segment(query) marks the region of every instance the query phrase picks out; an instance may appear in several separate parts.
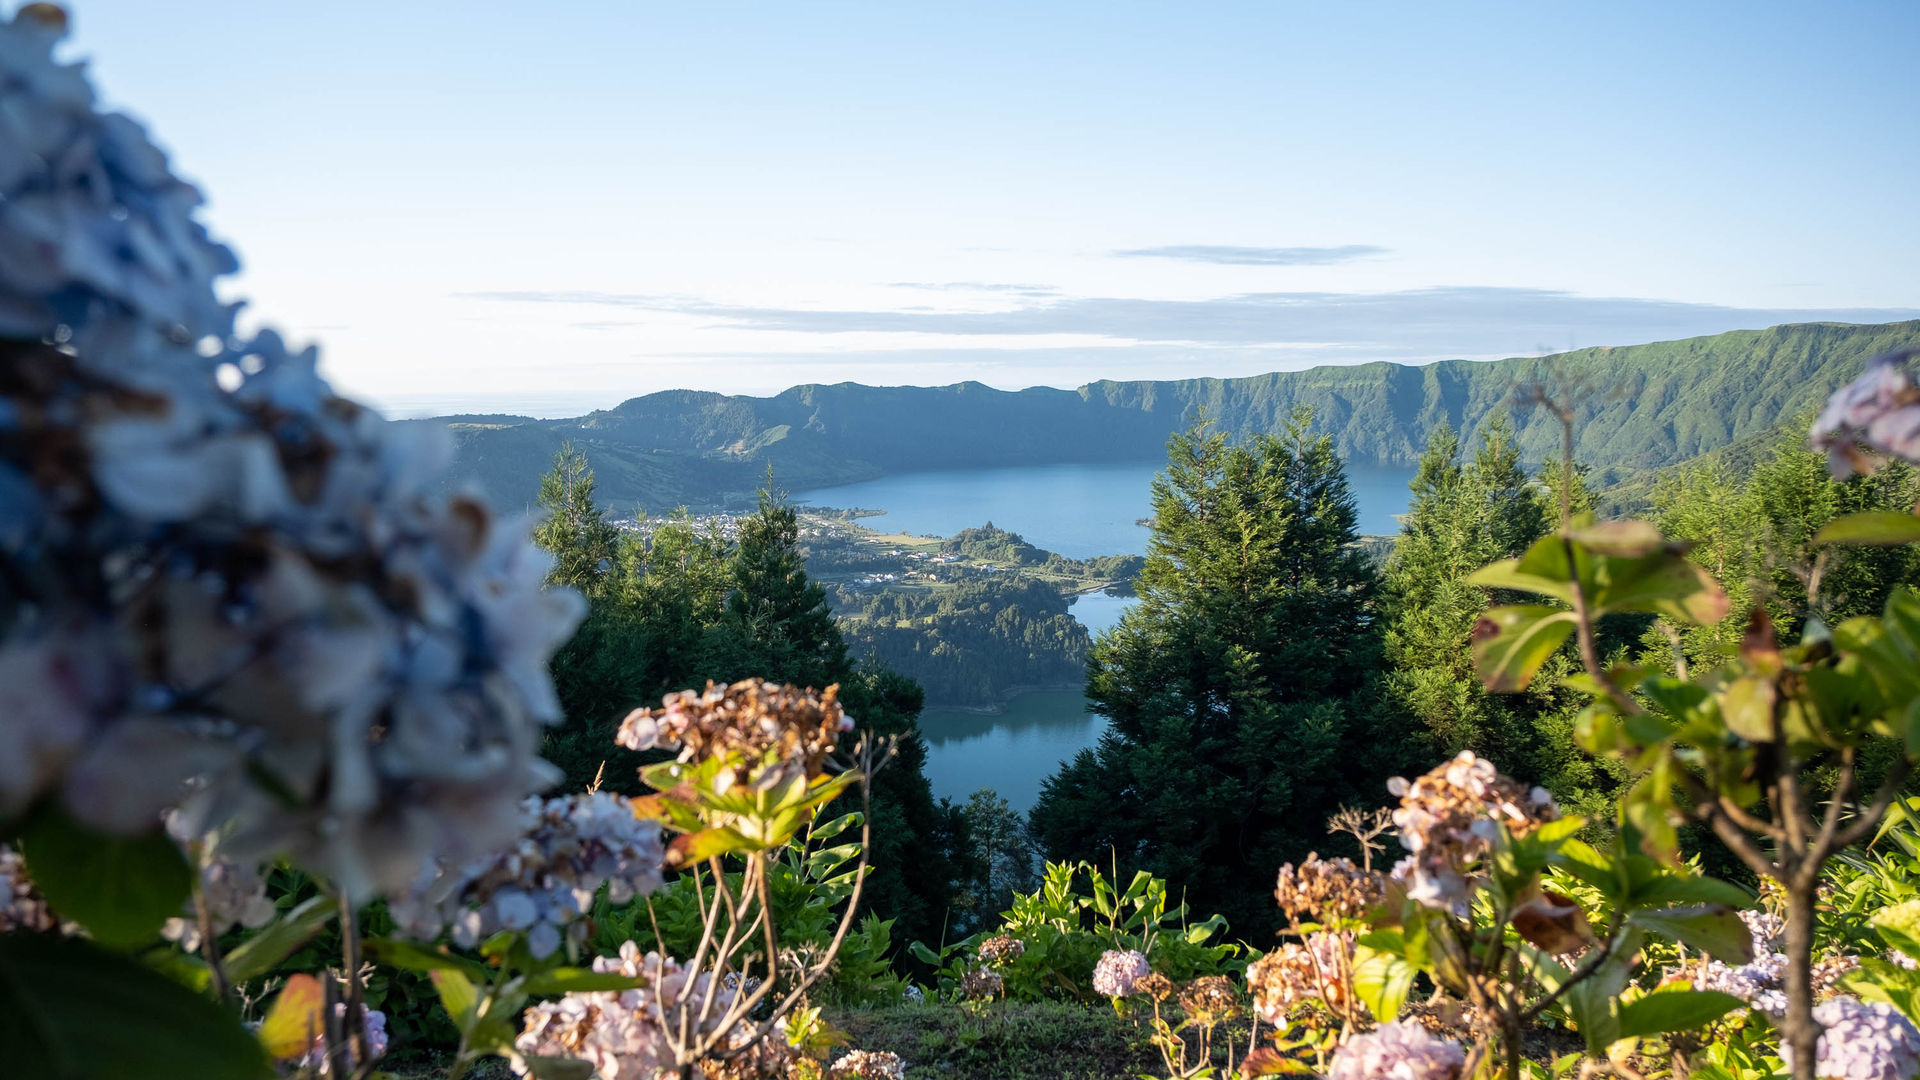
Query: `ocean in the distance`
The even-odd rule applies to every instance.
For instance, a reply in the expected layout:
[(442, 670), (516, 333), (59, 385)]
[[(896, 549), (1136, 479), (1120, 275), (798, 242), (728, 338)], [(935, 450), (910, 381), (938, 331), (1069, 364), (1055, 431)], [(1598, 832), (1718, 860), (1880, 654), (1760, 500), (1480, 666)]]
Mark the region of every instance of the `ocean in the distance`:
[[(1077, 559), (1106, 554), (1144, 554), (1149, 532), (1137, 522), (1151, 515), (1150, 483), (1161, 467), (1153, 463), (1047, 465), (912, 473), (795, 494), (795, 502), (822, 506), (884, 510), (882, 515), (862, 519), (861, 525), (884, 532), (947, 536), (989, 522), (1020, 535), (1038, 547)], [(1412, 468), (1349, 467), (1348, 476), (1359, 510), (1359, 531), (1364, 534), (1390, 534), (1399, 531), (1395, 516), (1405, 511)]]
[[(1148, 530), (1136, 523), (1151, 513), (1149, 485), (1160, 466), (1144, 464), (1060, 465), (918, 473), (799, 493), (795, 502), (823, 506), (885, 510), (883, 515), (861, 519), (861, 525), (882, 531), (947, 536), (991, 521), (1041, 548), (1075, 558), (1145, 552)], [(1031, 808), (1045, 779), (1084, 748), (1094, 745), (1105, 730), (1105, 721), (1090, 713), (1079, 689), (1032, 691), (1013, 697), (999, 714), (929, 707), (919, 723), (929, 748), (927, 771), (935, 796), (963, 802), (980, 787), (992, 787), (1022, 813)], [(1361, 534), (1397, 533), (1396, 515), (1405, 512), (1412, 469), (1348, 468), (1359, 512)], [(1095, 634), (1115, 624), (1132, 599), (1089, 594), (1075, 599), (1070, 612)]]

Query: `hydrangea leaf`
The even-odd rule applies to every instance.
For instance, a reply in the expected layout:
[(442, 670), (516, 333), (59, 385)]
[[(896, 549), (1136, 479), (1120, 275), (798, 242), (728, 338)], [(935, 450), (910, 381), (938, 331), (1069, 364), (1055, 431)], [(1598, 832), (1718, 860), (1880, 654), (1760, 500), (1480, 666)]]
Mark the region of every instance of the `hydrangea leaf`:
[(1516, 692), (1524, 689), (1541, 666), (1566, 640), (1576, 627), (1571, 611), (1538, 605), (1514, 605), (1491, 609), (1480, 618), (1472, 632), (1472, 647), (1476, 668), (1487, 689), (1498, 692)]
[(491, 974), (484, 964), (445, 951), (444, 947), (429, 947), (410, 942), (385, 938), (371, 938), (364, 941), (362, 947), (364, 955), (375, 962), (411, 971), (458, 970), (472, 979), (482, 981), (490, 980)]
[(1718, 904), (1705, 904), (1634, 912), (1630, 917), (1635, 924), (1699, 950), (1724, 963), (1735, 966), (1747, 964), (1753, 960), (1753, 933), (1732, 907)]
[(1390, 1020), (1397, 1016), (1412, 988), (1418, 969), (1401, 956), (1389, 951), (1377, 950), (1363, 944), (1355, 947), (1352, 972), (1352, 983), (1356, 995), (1377, 1019)]
[(109, 945), (140, 945), (154, 940), (167, 919), (179, 916), (191, 896), (193, 872), (177, 844), (159, 827), (134, 837), (100, 833), (79, 824), (62, 807), (50, 806), (33, 815), (20, 836), (20, 847), (32, 878), (50, 906), (63, 917), (81, 923), (98, 940)]
[(444, 1008), (457, 1027), (463, 1030), (468, 1026), (470, 1016), (479, 998), (478, 990), (465, 974), (455, 969), (437, 969), (427, 973)]
[(318, 979), (309, 974), (301, 973), (290, 977), (265, 1016), (258, 1032), (260, 1042), (271, 1056), (279, 1061), (302, 1056), (324, 1032), (324, 990)]
[(316, 896), (291, 909), (227, 954), (224, 965), (229, 979), (235, 983), (243, 983), (267, 975), (282, 961), (303, 945), (335, 916), (335, 906), (329, 897)]
[(1920, 542), (1920, 517), (1898, 511), (1882, 510), (1856, 513), (1842, 516), (1831, 521), (1817, 531), (1813, 540), (1814, 545), (1892, 546)]
[(1878, 911), (1870, 918), (1869, 923), (1889, 946), (1914, 959), (1920, 959), (1920, 900), (1910, 900)]
[(1715, 991), (1667, 990), (1652, 993), (1622, 1006), (1619, 1012), (1620, 1033), (1623, 1038), (1643, 1036), (1700, 1028), (1718, 1019), (1734, 1009), (1744, 1007), (1746, 1003), (1730, 994)]
[(588, 969), (563, 967), (527, 975), (522, 987), (526, 994), (539, 996), (583, 992), (622, 991), (646, 986), (649, 980), (643, 977), (629, 976), (616, 972), (599, 972)]
[(208, 998), (131, 959), (77, 938), (19, 933), (0, 935), (0, 1047), (5, 1047), (6, 1075), (72, 1080), (262, 1080), (274, 1074), (260, 1045), (238, 1020)]
[(589, 1062), (581, 1059), (548, 1057), (521, 1057), (529, 1074), (539, 1080), (590, 1080), (594, 1075), (594, 1066)]

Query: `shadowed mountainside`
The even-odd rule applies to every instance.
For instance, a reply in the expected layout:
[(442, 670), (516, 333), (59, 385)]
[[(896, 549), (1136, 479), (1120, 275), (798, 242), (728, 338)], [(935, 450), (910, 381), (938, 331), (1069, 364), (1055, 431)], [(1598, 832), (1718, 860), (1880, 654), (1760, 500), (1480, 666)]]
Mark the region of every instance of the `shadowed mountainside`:
[(1470, 435), (1494, 410), (1509, 410), (1526, 460), (1537, 462), (1559, 451), (1560, 429), (1549, 415), (1514, 405), (1520, 387), (1569, 379), (1583, 389), (1575, 455), (1596, 468), (1598, 481), (1619, 480), (1751, 439), (1812, 408), (1880, 351), (1920, 343), (1920, 320), (1879, 325), (1800, 324), (1635, 346), (1590, 348), (1544, 357), (1412, 366), (1380, 362), (1238, 378), (1093, 383), (1072, 391), (1047, 387), (1005, 392), (972, 382), (940, 387), (875, 387), (852, 383), (798, 386), (764, 399), (695, 391), (661, 391), (576, 418), (544, 420), (505, 416), (448, 416), (459, 445), (453, 481), (476, 484), (504, 505), (527, 504), (562, 441), (571, 440), (588, 454), (607, 503), (624, 515), (637, 505), (655, 513), (685, 504), (698, 509), (742, 503), (771, 469), (782, 488), (801, 490), (915, 471), (1039, 464), (1162, 460), (1168, 437), (1201, 411), (1234, 433), (1273, 432), (1299, 404), (1313, 407), (1316, 428), (1333, 433), (1341, 456), (1357, 464), (1414, 464), (1432, 429), (1443, 421)]

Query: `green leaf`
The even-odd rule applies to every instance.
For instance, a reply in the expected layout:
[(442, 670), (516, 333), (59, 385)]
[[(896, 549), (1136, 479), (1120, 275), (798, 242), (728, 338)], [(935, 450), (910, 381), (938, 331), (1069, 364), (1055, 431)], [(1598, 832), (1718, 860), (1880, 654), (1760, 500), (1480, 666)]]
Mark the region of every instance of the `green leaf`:
[(180, 916), (192, 895), (193, 871), (177, 844), (157, 825), (151, 832), (131, 837), (96, 832), (80, 824), (57, 805), (50, 805), (34, 815), (21, 833), (20, 846), (30, 876), (50, 907), (62, 917), (81, 923), (98, 940), (109, 945), (128, 946), (153, 942), (167, 919)]
[(85, 940), (15, 932), (0, 936), (0, 1038), (6, 1075), (40, 1080), (254, 1080), (274, 1075), (262, 1047), (237, 1016), (132, 959), (109, 952)]
[(1377, 1019), (1386, 1022), (1397, 1017), (1411, 989), (1418, 970), (1402, 957), (1391, 952), (1376, 950), (1365, 945), (1357, 945), (1354, 953), (1352, 979), (1355, 993)]
[(1669, 990), (1651, 993), (1635, 1001), (1623, 1005), (1619, 1011), (1620, 1037), (1635, 1037), (1699, 1028), (1718, 1019), (1734, 1009), (1745, 1006), (1744, 1002), (1730, 994), (1710, 991)]
[(468, 1024), (468, 1019), (479, 999), (478, 991), (472, 982), (460, 971), (452, 969), (436, 969), (428, 973), (443, 1006), (456, 1026), (464, 1030)]
[(1619, 874), (1612, 859), (1577, 838), (1567, 838), (1548, 858), (1548, 864), (1562, 870), (1586, 884), (1597, 889), (1610, 900), (1617, 899), (1622, 889)]
[(1631, 922), (1653, 932), (1672, 938), (1730, 965), (1740, 966), (1753, 960), (1752, 933), (1731, 907), (1714, 904), (1639, 911), (1629, 916)]
[(824, 841), (837, 836), (849, 828), (860, 826), (864, 820), (864, 814), (858, 810), (815, 826), (810, 833), (810, 840)]
[(524, 1057), (520, 1059), (525, 1062), (530, 1074), (538, 1080), (590, 1080), (594, 1075), (594, 1067), (590, 1062), (580, 1059), (545, 1057)]
[(843, 865), (860, 855), (861, 847), (858, 843), (850, 843), (830, 848), (817, 849), (807, 855), (804, 865), (808, 877), (816, 880), (827, 876)]
[(445, 951), (444, 947), (431, 948), (414, 943), (391, 938), (374, 938), (363, 941), (363, 954), (374, 962), (411, 971), (457, 970), (476, 981), (490, 981), (491, 973), (484, 964)]
[(1882, 510), (1850, 514), (1834, 519), (1817, 531), (1813, 539), (1813, 545), (1830, 545), (1892, 546), (1920, 542), (1920, 518), (1910, 513)]
[(1638, 929), (1629, 929), (1616, 939), (1607, 957), (1591, 975), (1568, 988), (1563, 997), (1568, 1012), (1578, 1026), (1590, 1053), (1603, 1057), (1607, 1048), (1621, 1038), (1620, 997), (1628, 982), (1632, 967), (1644, 936)]
[(1630, 790), (1619, 806), (1621, 822), (1636, 839), (1641, 851), (1652, 858), (1671, 864), (1678, 862), (1678, 832), (1673, 820), (1675, 812), (1673, 793), (1674, 769), (1671, 754), (1661, 753), (1650, 769)]
[(1736, 885), (1705, 876), (1694, 876), (1663, 870), (1659, 876), (1633, 891), (1630, 901), (1634, 906), (1649, 907), (1659, 905), (1722, 905), (1732, 908), (1752, 907), (1753, 895)]
[(224, 966), (231, 981), (237, 984), (263, 977), (309, 940), (335, 916), (336, 908), (331, 898), (317, 895), (285, 913), (227, 954)]
[(522, 984), (524, 991), (531, 995), (557, 995), (574, 992), (622, 991), (648, 985), (648, 980), (643, 977), (632, 977), (613, 972), (602, 973), (588, 969), (564, 967), (527, 975)]
[(1216, 913), (1204, 922), (1194, 923), (1187, 928), (1184, 939), (1190, 944), (1199, 945), (1227, 927), (1228, 923), (1224, 916)]
[(1870, 918), (1869, 923), (1889, 946), (1914, 959), (1920, 959), (1920, 900), (1910, 900), (1878, 911)]
[(918, 940), (909, 941), (909, 949), (914, 956), (924, 963), (937, 968), (943, 963), (942, 957)]
[(1481, 617), (1472, 630), (1472, 648), (1476, 669), (1486, 689), (1497, 692), (1515, 692), (1524, 690), (1540, 667), (1566, 640), (1576, 627), (1571, 611), (1538, 605), (1514, 605), (1491, 609)]
[(1657, 552), (1665, 546), (1665, 541), (1659, 530), (1651, 523), (1636, 519), (1625, 519), (1577, 528), (1570, 532), (1571, 538), (1585, 549), (1602, 555), (1635, 558)]

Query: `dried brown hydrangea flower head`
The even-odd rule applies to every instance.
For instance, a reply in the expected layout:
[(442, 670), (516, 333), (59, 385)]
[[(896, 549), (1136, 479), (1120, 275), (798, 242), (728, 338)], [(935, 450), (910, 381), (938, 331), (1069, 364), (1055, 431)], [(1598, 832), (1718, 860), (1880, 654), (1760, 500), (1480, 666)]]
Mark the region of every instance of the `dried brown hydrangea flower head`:
[(962, 977), (961, 988), (963, 995), (970, 1000), (986, 999), (998, 996), (1003, 991), (1004, 981), (1001, 975), (985, 967), (968, 970)]
[(1164, 975), (1156, 972), (1135, 981), (1134, 988), (1136, 993), (1145, 995), (1156, 1001), (1164, 1001), (1174, 993), (1174, 983)]
[(1363, 870), (1346, 858), (1322, 860), (1313, 852), (1297, 868), (1289, 862), (1280, 868), (1274, 896), (1279, 906), (1291, 920), (1322, 923), (1358, 919), (1383, 898), (1384, 884), (1381, 875)]
[(677, 750), (681, 762), (692, 762), (712, 757), (738, 756), (735, 780), (745, 783), (756, 769), (767, 764), (802, 768), (809, 779), (820, 775), (841, 734), (854, 726), (837, 702), (837, 685), (818, 692), (752, 678), (721, 688), (710, 682), (704, 691), (681, 691), (664, 696), (661, 709), (636, 709), (623, 720), (615, 739), (620, 745), (634, 750), (661, 749)]
[(1303, 943), (1287, 942), (1259, 959), (1247, 969), (1245, 978), (1253, 997), (1255, 1009), (1262, 1020), (1277, 1027), (1284, 1024), (1294, 1011), (1310, 1002), (1319, 1002), (1337, 1012), (1346, 1008), (1349, 995), (1345, 974), (1350, 968), (1352, 944), (1349, 935), (1321, 932), (1309, 935)]
[(999, 935), (986, 939), (979, 947), (978, 955), (982, 963), (997, 967), (1011, 962), (1025, 953), (1025, 946), (1023, 942), (1008, 935)]
[(1214, 975), (1197, 978), (1181, 987), (1178, 999), (1181, 1008), (1188, 1018), (1202, 1024), (1211, 1025), (1226, 1022), (1238, 1016), (1241, 1011), (1241, 1000), (1231, 981), (1224, 976)]
[(1388, 783), (1389, 791), (1402, 800), (1392, 816), (1402, 844), (1411, 854), (1394, 868), (1392, 877), (1406, 885), (1409, 897), (1430, 907), (1463, 911), (1472, 890), (1465, 870), (1488, 853), (1500, 826), (1519, 836), (1559, 817), (1551, 795), (1541, 787), (1530, 788), (1497, 772), (1492, 763), (1467, 751), (1410, 782), (1396, 777)]

